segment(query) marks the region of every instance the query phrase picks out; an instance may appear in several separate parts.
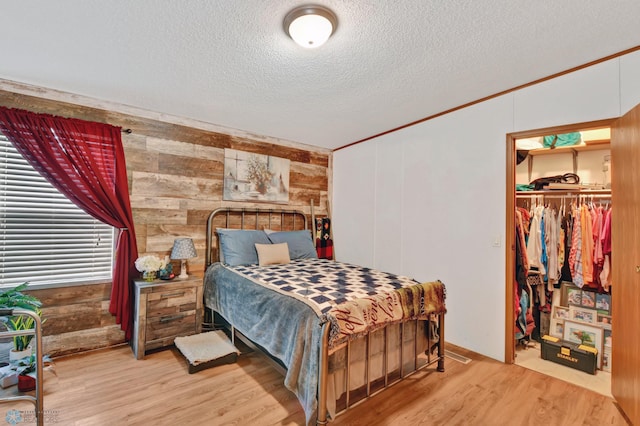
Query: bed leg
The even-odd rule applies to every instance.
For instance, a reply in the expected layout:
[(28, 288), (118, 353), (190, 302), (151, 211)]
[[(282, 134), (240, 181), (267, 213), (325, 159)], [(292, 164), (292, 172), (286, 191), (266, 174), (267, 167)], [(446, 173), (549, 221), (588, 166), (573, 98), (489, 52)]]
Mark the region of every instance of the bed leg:
[(323, 326), (321, 336), (321, 343), (319, 361), (318, 384), (317, 396), (318, 400), (317, 419), (317, 425), (327, 425), (327, 393), (328, 371), (328, 341), (329, 337), (330, 323), (326, 322)]
[(445, 357), (445, 353), (444, 322), (444, 313), (440, 313), (438, 316), (439, 338), (438, 347), (438, 355), (439, 359), (438, 360), (437, 371), (441, 372), (445, 372), (444, 363)]

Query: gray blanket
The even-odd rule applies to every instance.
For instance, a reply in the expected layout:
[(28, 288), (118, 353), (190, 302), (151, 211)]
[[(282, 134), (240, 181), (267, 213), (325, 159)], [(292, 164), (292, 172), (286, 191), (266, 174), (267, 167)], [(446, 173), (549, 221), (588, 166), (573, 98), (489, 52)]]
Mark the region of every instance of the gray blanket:
[(297, 396), (304, 410), (307, 424), (314, 424), (317, 416), (317, 392), (320, 342), (322, 329), (320, 320), (311, 308), (303, 302), (255, 284), (224, 267), (217, 262), (206, 270), (204, 282), (205, 305), (219, 313), (244, 335), (265, 349), (273, 356), (279, 359), (287, 369), (284, 385)]

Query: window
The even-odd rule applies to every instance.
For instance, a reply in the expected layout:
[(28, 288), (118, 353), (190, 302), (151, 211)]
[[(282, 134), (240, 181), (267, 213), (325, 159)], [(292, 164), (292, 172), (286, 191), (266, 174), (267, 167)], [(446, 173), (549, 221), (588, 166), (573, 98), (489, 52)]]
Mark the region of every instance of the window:
[(11, 287), (27, 281), (31, 284), (53, 284), (83, 282), (98, 280), (111, 280), (112, 274), (114, 231), (112, 227), (95, 219), (73, 204), (36, 171), (28, 163), (5, 137), (0, 134), (0, 287)]

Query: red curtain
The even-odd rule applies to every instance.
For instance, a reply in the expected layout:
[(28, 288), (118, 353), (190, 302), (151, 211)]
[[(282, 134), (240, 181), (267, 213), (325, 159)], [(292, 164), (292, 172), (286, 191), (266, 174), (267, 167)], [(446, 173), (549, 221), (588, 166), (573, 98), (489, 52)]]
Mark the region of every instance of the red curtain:
[(31, 165), (56, 188), (79, 207), (96, 219), (119, 229), (116, 244), (112, 290), (109, 310), (125, 333), (126, 339), (130, 341), (132, 330), (131, 279), (137, 274), (134, 263), (138, 255), (132, 214), (130, 205), (124, 153), (121, 140), (121, 129), (110, 125), (31, 112), (22, 110), (0, 107), (0, 130)]

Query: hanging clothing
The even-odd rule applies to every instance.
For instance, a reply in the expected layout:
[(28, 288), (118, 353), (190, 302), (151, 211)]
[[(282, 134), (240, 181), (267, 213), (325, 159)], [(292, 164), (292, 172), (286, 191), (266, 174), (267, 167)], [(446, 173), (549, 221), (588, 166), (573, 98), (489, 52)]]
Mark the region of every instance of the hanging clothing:
[(516, 264), (515, 273), (515, 279), (518, 285), (518, 290), (515, 294), (518, 295), (520, 289), (524, 288), (529, 268), (527, 254), (524, 242), (524, 231), (521, 225), (521, 213), (516, 210), (516, 231), (515, 246), (516, 250), (515, 255)]
[(564, 232), (564, 258), (562, 263), (561, 272), (561, 280), (563, 281), (572, 282), (572, 273), (569, 260), (570, 258), (570, 253), (572, 245), (572, 216), (571, 214), (572, 210), (570, 207), (564, 214), (561, 220), (561, 227)]
[(602, 287), (605, 291), (609, 292), (612, 284), (611, 279), (611, 218), (612, 210), (610, 207), (604, 216), (604, 220), (601, 238), (603, 254), (603, 268), (600, 274), (600, 282)]
[(546, 226), (545, 230), (547, 257), (548, 258), (547, 265), (547, 277), (548, 289), (553, 290), (553, 285), (558, 282), (560, 275), (558, 252), (559, 237), (557, 216), (554, 208), (547, 208), (545, 211), (545, 226)]
[(582, 248), (581, 252), (582, 258), (582, 274), (584, 285), (590, 286), (593, 281), (593, 236), (591, 210), (586, 204), (583, 204), (581, 208), (581, 236)]
[(527, 243), (527, 252), (530, 268), (537, 268), (538, 271), (544, 275), (546, 272), (544, 265), (542, 262), (543, 250), (543, 240), (542, 235), (543, 231), (541, 227), (544, 208), (543, 206), (536, 206), (531, 218), (529, 236)]
[(573, 227), (572, 244), (570, 252), (569, 263), (571, 270), (571, 275), (573, 283), (581, 289), (584, 284), (582, 272), (582, 245), (581, 222), (581, 213), (580, 208), (575, 208), (573, 214)]
[(601, 284), (600, 276), (603, 266), (604, 260), (604, 256), (602, 252), (602, 244), (601, 239), (603, 220), (603, 210), (602, 206), (597, 206), (592, 209), (593, 213), (593, 240), (594, 244), (593, 253), (593, 281), (591, 287), (600, 293), (605, 292)]

